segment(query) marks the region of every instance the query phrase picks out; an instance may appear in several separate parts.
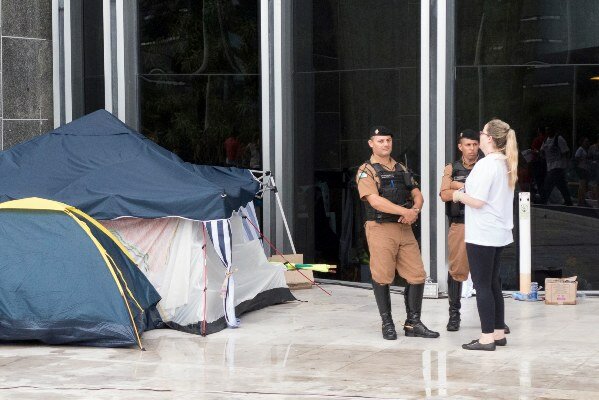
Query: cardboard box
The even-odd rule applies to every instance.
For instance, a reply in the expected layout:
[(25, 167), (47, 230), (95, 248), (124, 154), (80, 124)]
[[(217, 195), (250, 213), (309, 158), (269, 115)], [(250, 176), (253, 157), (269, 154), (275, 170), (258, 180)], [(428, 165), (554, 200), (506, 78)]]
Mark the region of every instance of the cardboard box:
[(576, 299), (578, 281), (576, 281), (577, 277), (576, 276), (568, 278), (545, 278), (545, 304), (555, 305), (559, 305), (563, 304), (568, 305), (576, 305)]
[[(301, 270), (301, 273), (296, 270), (292, 270), (290, 271), (286, 271), (284, 272), (287, 285), (291, 290), (302, 289), (309, 289), (313, 287), (311, 281), (314, 281), (313, 270)], [(284, 255), (284, 258), (288, 261), (295, 264), (299, 264), (303, 263), (303, 254), (291, 254), (287, 255)], [(283, 257), (275, 255), (270, 257), (268, 261), (283, 262)], [(306, 279), (309, 278), (310, 280)]]

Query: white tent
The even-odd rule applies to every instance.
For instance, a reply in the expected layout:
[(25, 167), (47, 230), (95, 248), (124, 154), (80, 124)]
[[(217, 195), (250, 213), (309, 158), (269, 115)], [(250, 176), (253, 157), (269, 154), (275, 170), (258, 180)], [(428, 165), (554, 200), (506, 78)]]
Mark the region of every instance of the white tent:
[(198, 334), (209, 334), (227, 327), (237, 327), (239, 323), (238, 316), (245, 312), (295, 299), (286, 285), (283, 265), (268, 262), (255, 229), (244, 221), (244, 217), (256, 218), (251, 203), (249, 207), (243, 208), (227, 220), (202, 222), (175, 217), (154, 219), (124, 218), (101, 222), (117, 236), (132, 254), (139, 266), (163, 298), (157, 307), (164, 322), (172, 328)]

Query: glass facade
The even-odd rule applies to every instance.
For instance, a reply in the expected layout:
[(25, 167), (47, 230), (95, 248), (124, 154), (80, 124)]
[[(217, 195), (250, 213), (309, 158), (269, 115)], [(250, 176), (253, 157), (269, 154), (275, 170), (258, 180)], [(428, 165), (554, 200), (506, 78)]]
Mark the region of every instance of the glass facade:
[[(599, 272), (592, 266), (599, 265), (599, 221), (597, 187), (599, 152), (589, 149), (589, 145), (597, 141), (599, 130), (599, 81), (592, 79), (599, 76), (599, 4), (591, 0), (572, 1), (562, 0), (517, 0), (507, 1), (485, 0), (463, 0), (456, 3), (455, 60), (455, 127), (458, 132), (465, 128), (480, 128), (494, 116), (504, 119), (516, 129), (521, 155), (519, 173), (519, 190), (532, 192), (534, 205), (532, 215), (532, 257), (533, 279), (542, 283), (547, 276), (579, 276), (579, 289), (596, 290), (599, 286)], [(563, 138), (569, 151), (561, 156), (561, 166), (556, 171), (547, 161), (551, 148), (539, 151), (548, 134)], [(513, 245), (504, 255), (504, 287), (517, 290), (518, 268), (517, 247)], [(566, 188), (561, 193), (557, 189), (561, 184)]]
[[(370, 156), (367, 133), (372, 125), (385, 125), (395, 133), (393, 158), (406, 164), (427, 188), (425, 212), (429, 230), (415, 226), (416, 237), (423, 235), (424, 260), (433, 277), (445, 274), (443, 210), (433, 182), (442, 175), (441, 166), (455, 156), (455, 133), (467, 128), (480, 129), (492, 116), (504, 119), (516, 129), (521, 154), (518, 190), (532, 192), (533, 280), (543, 282), (544, 277), (578, 275), (581, 290), (593, 290), (599, 288), (599, 273), (592, 267), (598, 264), (599, 222), (599, 4), (593, 0), (456, 0), (449, 2), (423, 2), (416, 0), (294, 0), (290, 2), (221, 0), (136, 1), (136, 21), (125, 10), (118, 21), (112, 0), (111, 22), (103, 21), (101, 1), (70, 2), (72, 21), (80, 17), (83, 24), (73, 23), (70, 42), (61, 37), (53, 56), (63, 62), (65, 46), (72, 49), (72, 89), (64, 85), (63, 65), (55, 88), (57, 121), (64, 121), (67, 109), (76, 117), (104, 106), (104, 90), (112, 90), (112, 111), (118, 113), (126, 98), (128, 122), (152, 140), (194, 163), (270, 169), (284, 180), (283, 206), (290, 221), (296, 247), (307, 262), (324, 262), (338, 265), (337, 280), (368, 280), (368, 255), (362, 226), (364, 209), (353, 183), (357, 167)], [(503, 253), (505, 289), (518, 289), (518, 227), (515, 244)], [(277, 246), (289, 250), (281, 236), (281, 218), (273, 198), (265, 197), (265, 226), (270, 227)], [(566, 146), (557, 172), (547, 166), (547, 156), (556, 150), (542, 146), (547, 135)], [(103, 53), (103, 27), (110, 26), (113, 37), (111, 51)], [(131, 45), (135, 51), (125, 46), (125, 60), (117, 59), (117, 43)], [(119, 32), (115, 21), (124, 24), (138, 40)], [(112, 72), (112, 85), (105, 85), (105, 63)], [(133, 65), (138, 69), (130, 74), (118, 72)], [(269, 165), (261, 166), (263, 149)]]
[(151, 0), (140, 0), (138, 4), (139, 42), (139, 82), (140, 132), (190, 162), (201, 164), (230, 165), (259, 168), (260, 164), (259, 148), (260, 126), (260, 53), (259, 46), (258, 1), (230, 1), (208, 0), (201, 2), (190, 0), (165, 1)]
[(367, 143), (369, 128), (375, 125), (385, 125), (395, 133), (393, 155), (396, 160), (406, 163), (418, 175), (420, 163), (420, 2), (384, 0), (371, 1), (313, 0), (296, 0), (293, 4), (293, 121), (295, 209), (293, 213), (296, 245), (306, 260), (338, 264), (337, 279), (361, 280), (361, 272), (369, 272), (359, 265), (369, 263), (363, 230), (363, 206), (359, 200), (354, 180), (358, 166), (369, 158), (370, 150)]
[(82, 26), (83, 38), (83, 56), (84, 94), (84, 115), (100, 109), (104, 108), (105, 83), (104, 79), (103, 34), (103, 23), (102, 6), (101, 2), (90, 0), (84, 0), (82, 3), (83, 21)]

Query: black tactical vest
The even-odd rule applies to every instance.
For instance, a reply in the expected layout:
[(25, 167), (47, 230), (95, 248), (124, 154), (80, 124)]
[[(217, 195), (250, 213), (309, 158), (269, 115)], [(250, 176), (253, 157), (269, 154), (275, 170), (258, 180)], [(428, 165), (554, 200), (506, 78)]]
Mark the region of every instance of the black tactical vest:
[[(448, 201), (446, 204), (446, 214), (451, 222), (464, 223), (465, 208), (462, 203), (455, 203), (452, 201)], [(458, 182), (465, 183), (466, 179), (472, 170), (464, 167), (461, 160), (459, 160), (452, 163), (452, 181), (456, 181)]]
[[(411, 208), (413, 205), (413, 200), (411, 196), (411, 191), (414, 187), (411, 174), (408, 170), (403, 168), (400, 163), (395, 163), (395, 171), (389, 171), (384, 169), (381, 164), (377, 163), (371, 164), (369, 160), (365, 162), (373, 167), (380, 181), (377, 185), (379, 195), (395, 204), (399, 205), (406, 208)], [(366, 220), (371, 221), (375, 221), (379, 223), (386, 222), (398, 222), (399, 215), (383, 213), (375, 209), (367, 202), (365, 202), (366, 212)]]

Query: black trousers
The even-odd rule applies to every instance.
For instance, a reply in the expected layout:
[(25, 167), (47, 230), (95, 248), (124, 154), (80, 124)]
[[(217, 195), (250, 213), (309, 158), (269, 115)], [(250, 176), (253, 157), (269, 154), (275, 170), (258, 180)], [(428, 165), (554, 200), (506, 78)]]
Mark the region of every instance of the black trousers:
[(505, 325), (504, 316), (504, 300), (501, 288), (500, 271), (500, 257), (503, 247), (492, 247), (466, 243), (466, 248), (472, 279), (476, 293), (476, 297), (479, 316), (483, 333), (493, 333), (495, 329), (504, 329)]
[(541, 192), (543, 204), (546, 204), (552, 191), (554, 187), (557, 187), (561, 194), (564, 199), (565, 205), (570, 206), (572, 205), (572, 201), (569, 192), (565, 174), (565, 169), (561, 168), (556, 168), (549, 171), (545, 179), (543, 191)]

